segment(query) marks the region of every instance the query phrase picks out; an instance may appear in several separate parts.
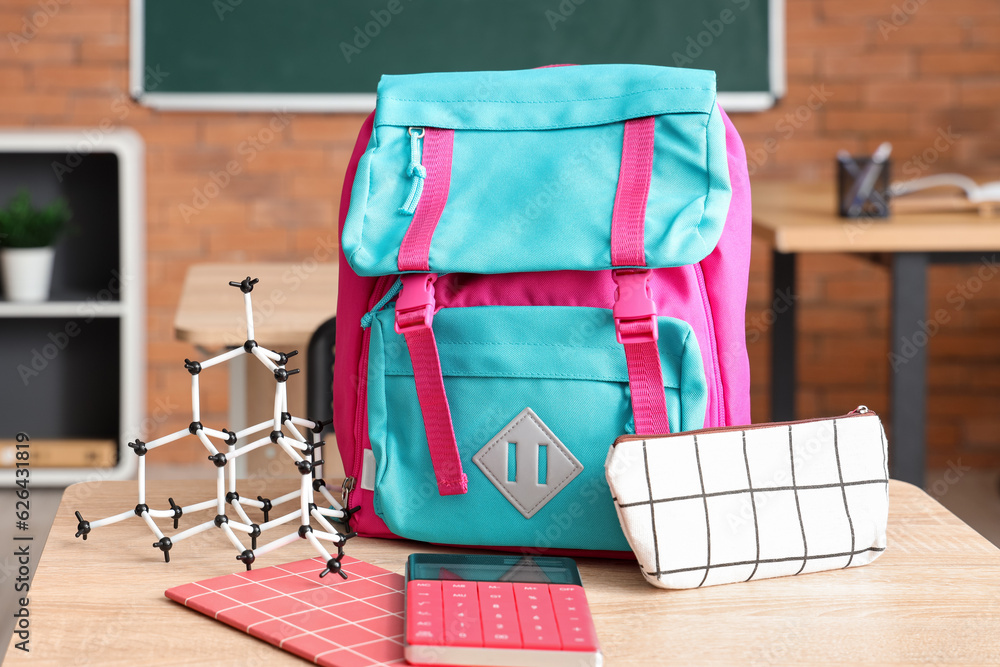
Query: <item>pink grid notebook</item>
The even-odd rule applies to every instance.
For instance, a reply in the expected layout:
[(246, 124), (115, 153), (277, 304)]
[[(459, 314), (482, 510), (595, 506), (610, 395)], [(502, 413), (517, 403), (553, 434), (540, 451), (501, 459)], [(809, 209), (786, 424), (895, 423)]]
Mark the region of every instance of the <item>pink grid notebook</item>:
[(318, 574), (326, 565), (320, 558), (306, 560), (213, 578), (168, 589), (165, 593), (168, 598), (317, 664), (332, 667), (359, 667), (373, 665), (403, 664), (404, 602), (404, 577), (346, 555), (343, 560), (344, 569), (351, 577), (346, 581), (332, 575), (319, 579)]

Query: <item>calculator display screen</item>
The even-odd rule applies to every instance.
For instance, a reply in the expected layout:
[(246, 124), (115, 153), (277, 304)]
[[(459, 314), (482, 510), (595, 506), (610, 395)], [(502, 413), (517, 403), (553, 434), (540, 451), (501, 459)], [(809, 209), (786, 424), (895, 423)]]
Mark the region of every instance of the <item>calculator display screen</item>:
[(407, 580), (441, 580), (556, 584), (581, 586), (582, 584), (575, 562), (571, 558), (513, 555), (456, 555), (434, 554), (411, 554), (407, 562)]

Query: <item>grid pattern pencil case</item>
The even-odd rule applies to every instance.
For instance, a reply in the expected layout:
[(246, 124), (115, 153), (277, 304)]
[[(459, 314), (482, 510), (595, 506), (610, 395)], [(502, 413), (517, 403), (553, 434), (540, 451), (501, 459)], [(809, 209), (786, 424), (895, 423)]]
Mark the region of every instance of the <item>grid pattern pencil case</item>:
[(887, 441), (878, 415), (862, 406), (847, 415), (835, 418), (697, 430), (661, 436), (621, 436), (612, 445), (606, 464), (606, 476), (625, 535), (648, 582), (661, 588), (691, 588), (865, 565), (885, 551), (888, 507)]

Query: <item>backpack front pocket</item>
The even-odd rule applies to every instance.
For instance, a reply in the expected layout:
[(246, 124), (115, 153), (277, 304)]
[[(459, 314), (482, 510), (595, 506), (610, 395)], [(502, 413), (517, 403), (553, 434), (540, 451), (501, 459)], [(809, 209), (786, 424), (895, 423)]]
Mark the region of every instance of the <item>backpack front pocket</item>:
[[(554, 306), (485, 306), (441, 309), (434, 317), (433, 326), (462, 466), (468, 478), (467, 494), (439, 496), (406, 341), (394, 329), (394, 308), (382, 309), (372, 323), (368, 367), (368, 425), (374, 463), (375, 510), (394, 534), (413, 539), (455, 544), (628, 551), (602, 470), (608, 449), (616, 437), (633, 430), (627, 366), (622, 346), (616, 340), (613, 315), (610, 309)], [(690, 325), (680, 320), (659, 316), (659, 351), (671, 431), (689, 430), (703, 427), (708, 393), (701, 355)]]
[[(709, 71), (640, 65), (595, 65), (506, 72), (455, 72), (381, 77), (371, 139), (358, 164), (342, 238), (346, 261), (358, 275), (374, 276), (415, 271), (490, 274), (567, 270), (606, 270), (620, 266), (673, 267), (699, 262), (713, 250), (721, 234), (731, 199), (724, 121), (716, 105), (715, 74)], [(630, 207), (642, 208), (636, 228), (642, 230), (628, 260), (614, 257), (614, 239), (627, 231), (612, 232), (614, 217)], [(422, 266), (412, 265), (418, 249)]]

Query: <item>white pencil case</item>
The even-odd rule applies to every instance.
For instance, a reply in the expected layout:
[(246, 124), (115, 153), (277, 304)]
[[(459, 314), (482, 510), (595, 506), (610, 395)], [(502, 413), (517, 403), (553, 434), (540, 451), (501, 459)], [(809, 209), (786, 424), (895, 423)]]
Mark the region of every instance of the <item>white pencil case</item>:
[(612, 446), (606, 462), (606, 476), (625, 536), (638, 559), (644, 578), (661, 588), (690, 588), (866, 565), (885, 551), (888, 507), (887, 441), (878, 415), (862, 406), (839, 418), (707, 429), (660, 436), (621, 436)]

